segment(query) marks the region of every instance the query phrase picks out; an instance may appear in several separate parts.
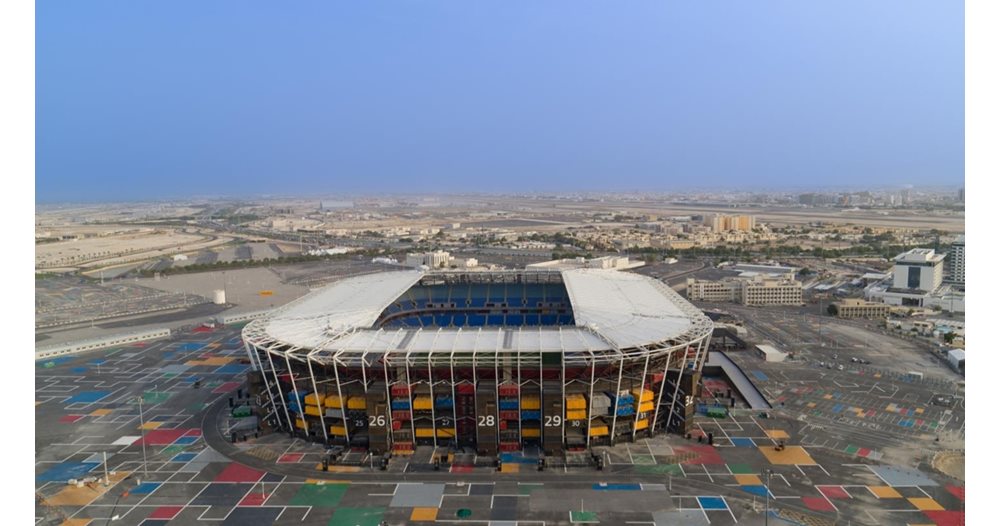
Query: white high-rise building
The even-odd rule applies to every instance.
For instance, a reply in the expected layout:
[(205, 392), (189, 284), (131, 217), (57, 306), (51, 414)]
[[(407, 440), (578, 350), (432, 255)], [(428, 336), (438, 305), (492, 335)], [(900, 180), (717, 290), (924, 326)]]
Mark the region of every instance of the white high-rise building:
[(964, 288), (965, 282), (965, 240), (963, 235), (954, 241), (948, 254), (946, 259), (947, 263), (948, 276), (946, 281), (959, 285)]
[(895, 258), (895, 265), (893, 271), (893, 289), (929, 292), (936, 290), (943, 282), (943, 262), (946, 255), (938, 254), (932, 249), (917, 248), (901, 254)]

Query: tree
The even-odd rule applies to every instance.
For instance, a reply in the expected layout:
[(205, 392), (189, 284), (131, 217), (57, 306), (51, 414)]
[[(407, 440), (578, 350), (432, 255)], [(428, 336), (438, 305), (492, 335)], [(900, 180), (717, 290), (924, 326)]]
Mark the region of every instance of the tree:
[(944, 341), (949, 344), (952, 344), (956, 336), (957, 335), (953, 332), (948, 332), (950, 333), (945, 333), (943, 337)]
[(832, 304), (829, 304), (827, 308), (827, 313), (832, 316), (836, 316), (838, 311), (836, 305)]

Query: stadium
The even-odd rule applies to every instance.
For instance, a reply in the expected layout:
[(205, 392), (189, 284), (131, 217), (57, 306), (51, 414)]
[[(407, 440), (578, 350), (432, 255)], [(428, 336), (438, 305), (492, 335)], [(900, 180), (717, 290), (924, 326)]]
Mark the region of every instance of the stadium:
[(690, 401), (707, 354), (713, 322), (661, 281), (634, 273), (605, 269), (527, 270), (507, 271), (391, 271), (346, 278), (280, 308), (244, 327), (243, 338), (254, 369), (250, 385), (265, 425), (320, 442), (363, 448), (377, 454), (392, 451), (406, 454), (421, 445), (475, 448), (481, 456), (536, 446), (551, 454), (626, 441), (658, 433), (686, 431), (694, 407)]

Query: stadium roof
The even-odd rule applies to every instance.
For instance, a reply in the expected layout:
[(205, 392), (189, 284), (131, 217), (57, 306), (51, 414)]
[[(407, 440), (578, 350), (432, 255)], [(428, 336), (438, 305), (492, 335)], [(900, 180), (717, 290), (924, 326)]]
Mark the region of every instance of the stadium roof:
[[(712, 323), (700, 311), (663, 283), (650, 277), (615, 270), (575, 269), (559, 271), (570, 299), (576, 326), (467, 327), (459, 328), (373, 328), (379, 316), (390, 304), (427, 275), (440, 273), (415, 270), (386, 272), (346, 278), (291, 303), (248, 325), (244, 333), (246, 340), (257, 346), (288, 346), (294, 353), (339, 355), (344, 354), (416, 353), (541, 352), (590, 353), (610, 351), (629, 354), (676, 345), (699, 338), (712, 330)], [(555, 273), (551, 271), (508, 271), (512, 273)]]

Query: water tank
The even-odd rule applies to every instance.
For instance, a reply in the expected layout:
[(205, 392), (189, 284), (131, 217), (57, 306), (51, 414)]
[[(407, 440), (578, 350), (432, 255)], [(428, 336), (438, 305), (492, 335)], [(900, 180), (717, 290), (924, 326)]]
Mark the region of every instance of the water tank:
[(214, 290), (213, 297), (213, 303), (217, 305), (222, 305), (226, 303), (226, 297), (224, 289), (218, 289)]

